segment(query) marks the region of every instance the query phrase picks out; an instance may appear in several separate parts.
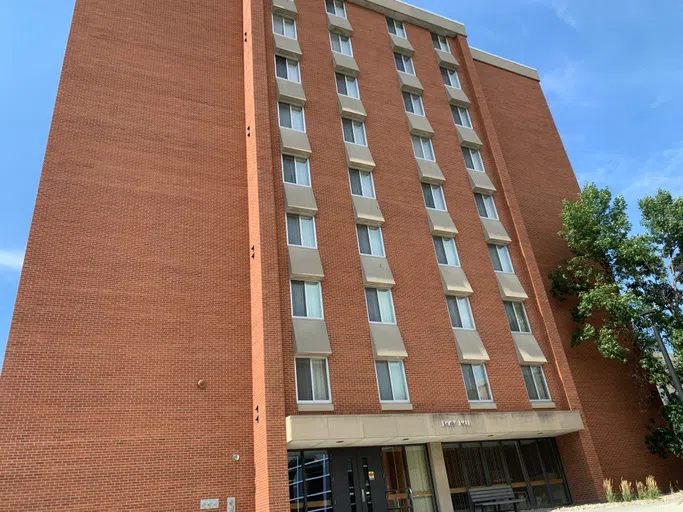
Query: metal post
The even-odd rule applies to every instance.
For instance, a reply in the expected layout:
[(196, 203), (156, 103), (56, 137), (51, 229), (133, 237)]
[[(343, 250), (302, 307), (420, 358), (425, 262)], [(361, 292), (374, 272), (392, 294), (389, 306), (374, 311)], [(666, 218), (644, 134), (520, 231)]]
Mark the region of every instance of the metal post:
[(683, 403), (683, 389), (679, 378), (677, 374), (665, 345), (662, 339), (658, 328), (653, 321), (652, 325), (655, 336), (672, 381), (675, 390), (680, 403)]

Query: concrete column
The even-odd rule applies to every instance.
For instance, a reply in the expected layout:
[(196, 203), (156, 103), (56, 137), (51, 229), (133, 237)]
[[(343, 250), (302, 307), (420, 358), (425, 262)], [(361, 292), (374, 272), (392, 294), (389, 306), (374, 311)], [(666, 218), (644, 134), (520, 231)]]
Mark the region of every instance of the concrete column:
[(443, 453), (441, 442), (428, 443), (428, 451), (430, 463), (430, 467), (437, 504), (438, 512), (453, 512), (452, 500), (451, 499), (450, 490)]

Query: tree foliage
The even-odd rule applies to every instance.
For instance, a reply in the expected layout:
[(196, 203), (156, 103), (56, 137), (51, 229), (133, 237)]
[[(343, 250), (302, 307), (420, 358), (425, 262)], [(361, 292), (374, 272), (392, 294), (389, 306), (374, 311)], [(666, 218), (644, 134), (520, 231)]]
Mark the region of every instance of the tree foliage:
[(663, 390), (665, 402), (659, 421), (653, 421), (646, 441), (650, 450), (664, 457), (670, 453), (683, 459), (683, 408), (680, 399), (676, 397), (651, 327), (656, 325), (664, 338), (673, 357), (679, 375), (683, 374), (683, 199), (661, 190), (655, 195), (639, 200), (642, 232), (634, 233), (628, 219), (626, 202), (622, 196), (613, 197), (609, 189), (589, 184), (582, 191), (576, 201), (564, 201), (562, 213), (563, 230), (559, 233), (570, 249), (572, 256), (551, 273), (552, 294), (560, 300), (571, 299), (571, 313), (577, 327), (572, 334), (572, 345), (593, 342), (604, 357), (621, 361), (636, 360), (651, 383)]

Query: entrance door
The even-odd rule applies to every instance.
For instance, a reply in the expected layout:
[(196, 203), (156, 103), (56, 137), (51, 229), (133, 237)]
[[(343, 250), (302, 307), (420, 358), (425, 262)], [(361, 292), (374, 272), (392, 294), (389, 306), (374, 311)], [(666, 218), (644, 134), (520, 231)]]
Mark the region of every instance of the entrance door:
[(384, 477), (381, 454), (378, 447), (370, 448), (355, 448), (330, 450), (334, 512), (387, 512)]

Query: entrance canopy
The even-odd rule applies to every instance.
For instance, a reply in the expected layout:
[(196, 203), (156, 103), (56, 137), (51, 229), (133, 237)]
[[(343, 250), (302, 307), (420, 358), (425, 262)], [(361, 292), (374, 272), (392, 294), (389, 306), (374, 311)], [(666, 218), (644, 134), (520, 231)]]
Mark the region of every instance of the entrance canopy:
[(433, 442), (458, 442), (476, 440), (522, 439), (540, 437), (554, 437), (582, 430), (583, 424), (578, 411), (530, 411), (502, 413), (497, 412), (477, 413), (428, 414), (330, 415), (299, 415), (286, 417), (287, 449), (338, 448), (349, 446), (373, 446), (428, 443)]

